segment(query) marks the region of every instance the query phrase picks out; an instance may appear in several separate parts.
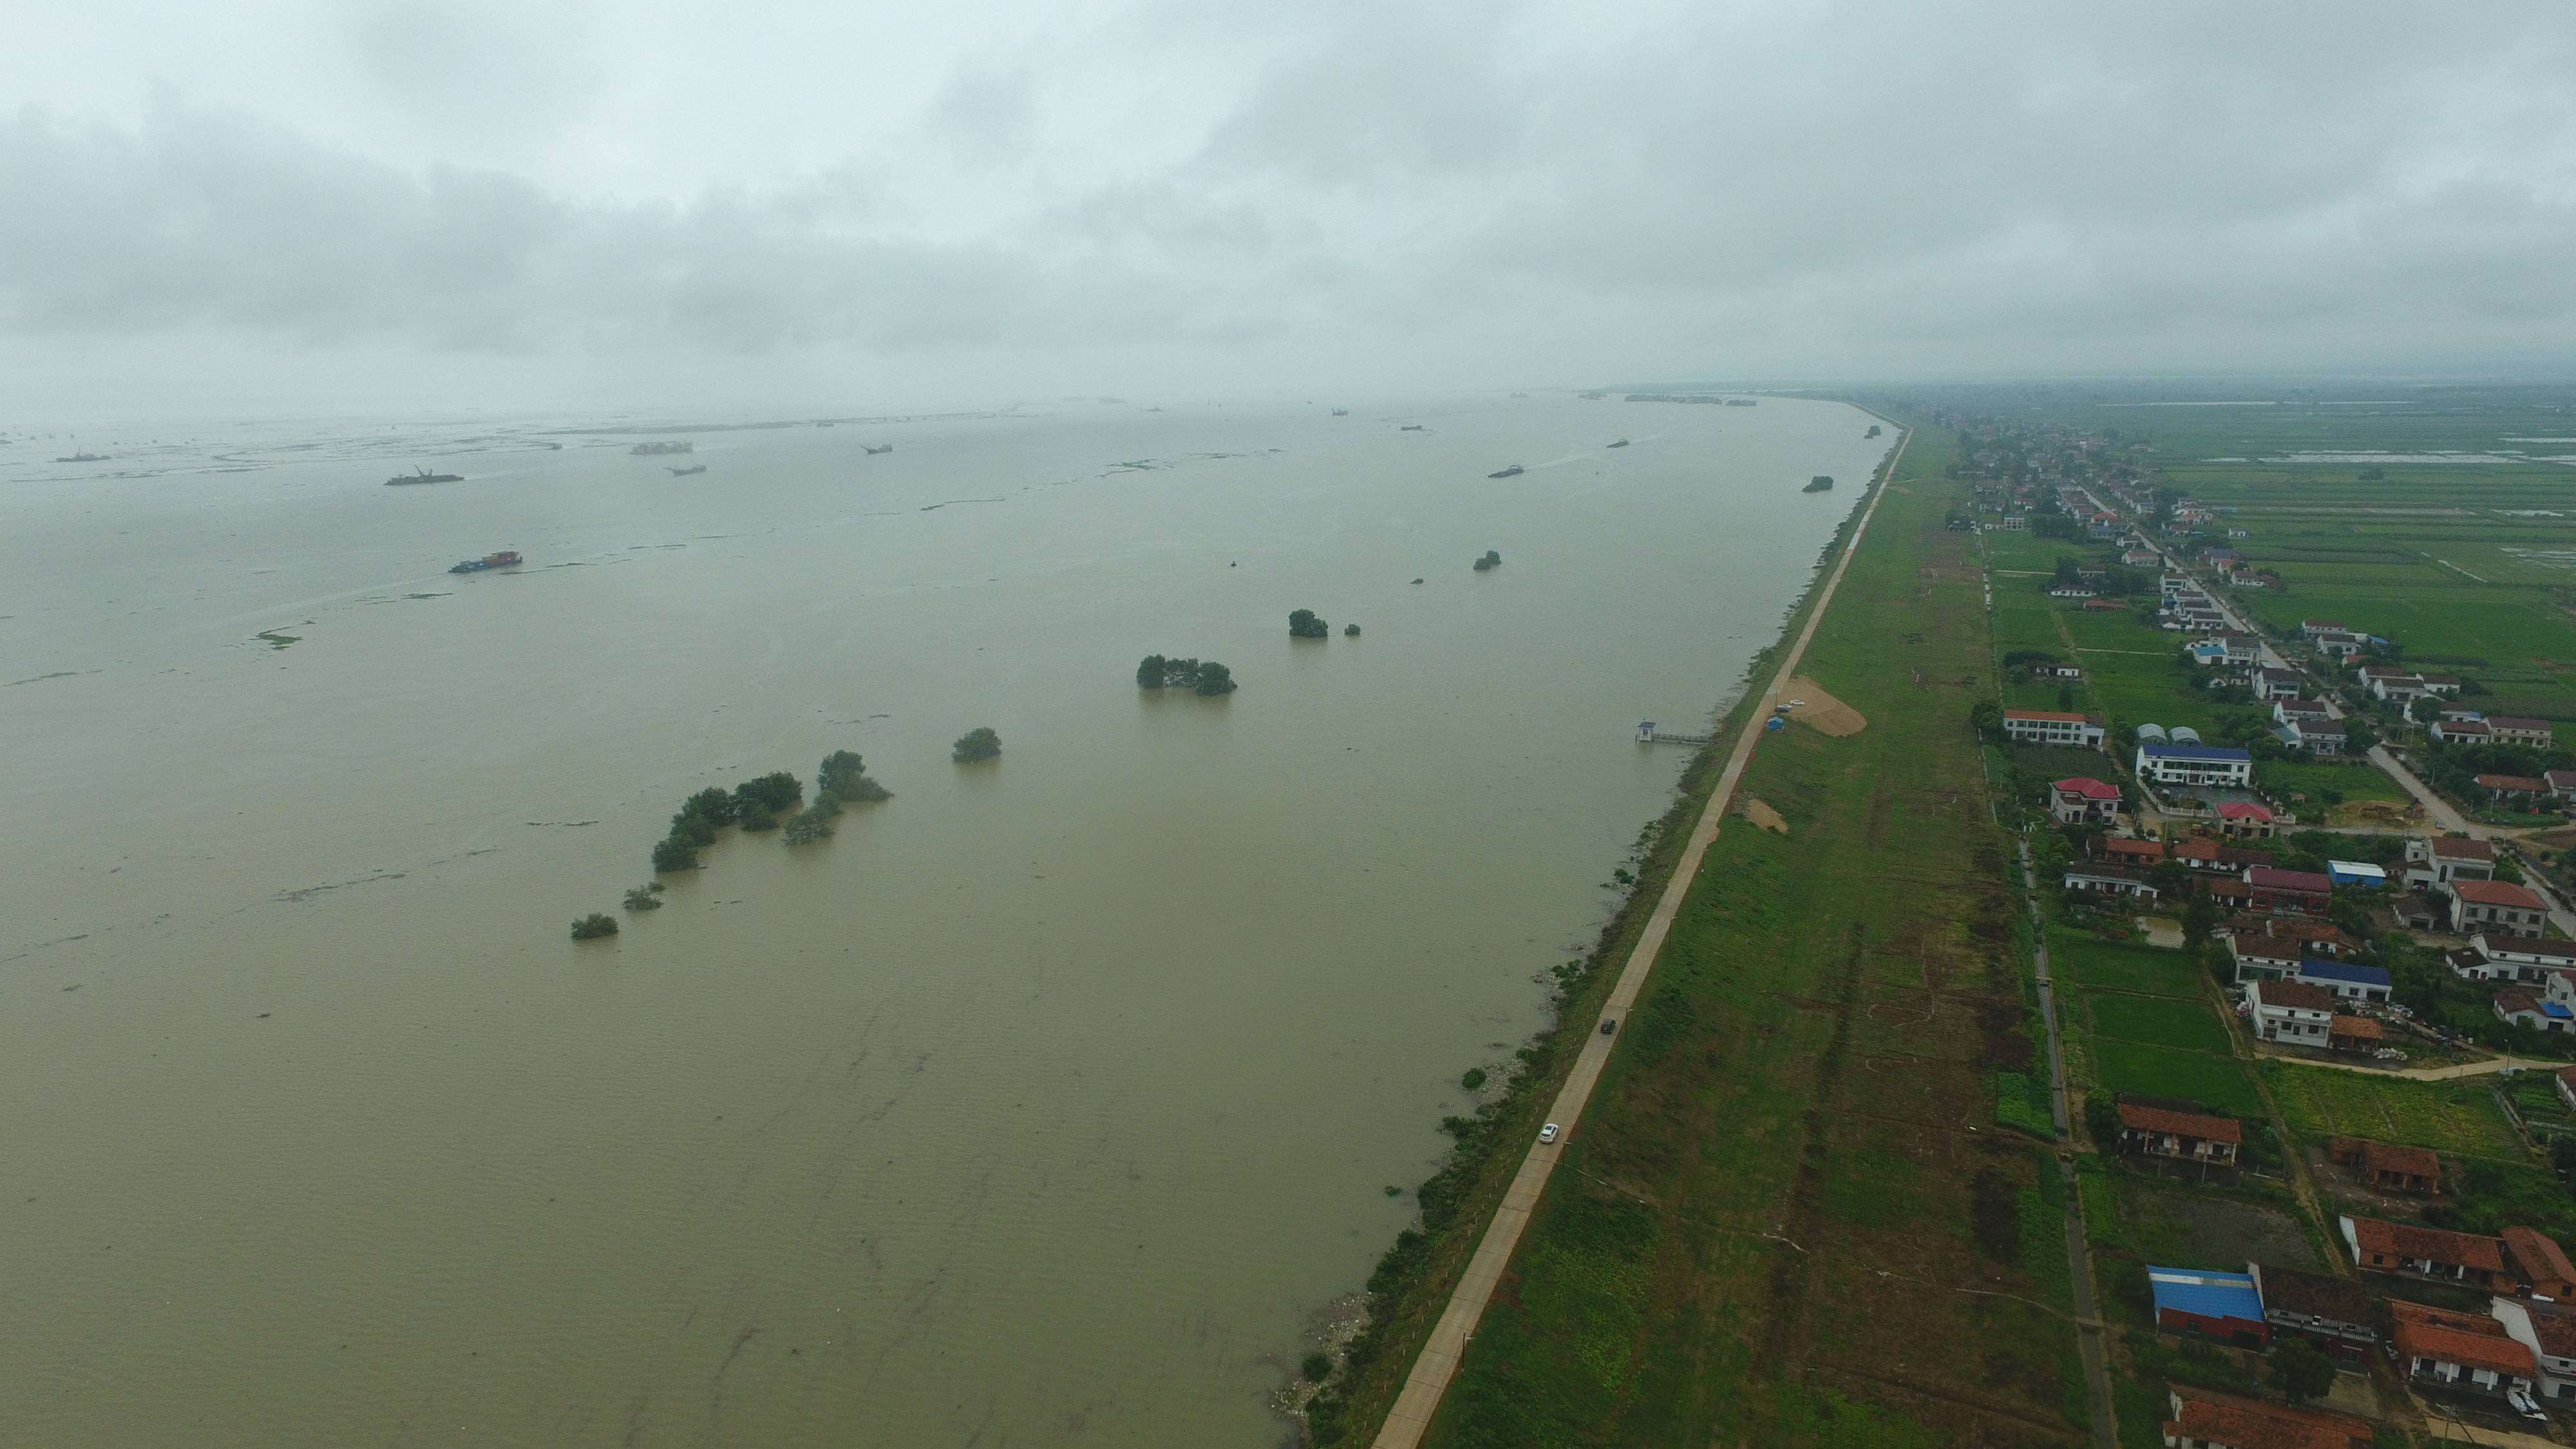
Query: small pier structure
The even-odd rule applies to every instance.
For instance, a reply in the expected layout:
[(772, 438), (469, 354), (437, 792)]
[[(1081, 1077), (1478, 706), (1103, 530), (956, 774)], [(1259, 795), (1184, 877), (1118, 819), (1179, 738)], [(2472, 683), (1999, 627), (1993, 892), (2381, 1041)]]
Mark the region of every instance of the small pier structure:
[(1696, 734), (1661, 731), (1653, 721), (1641, 721), (1637, 729), (1636, 740), (1642, 744), (1671, 744), (1702, 745), (1710, 742), (1713, 736), (1704, 734)]

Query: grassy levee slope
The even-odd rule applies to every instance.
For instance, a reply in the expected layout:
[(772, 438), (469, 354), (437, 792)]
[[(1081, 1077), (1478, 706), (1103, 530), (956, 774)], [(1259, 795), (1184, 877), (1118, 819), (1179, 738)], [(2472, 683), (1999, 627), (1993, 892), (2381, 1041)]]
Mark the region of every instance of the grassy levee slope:
[(1992, 684), (1971, 536), (1943, 531), (1943, 514), (1963, 490), (1940, 477), (1953, 440), (1930, 430), (1918, 436), (1810, 649), (1805, 671), (1871, 721), (1845, 739), (1796, 728), (1761, 742), (1742, 785), (1788, 817), (1789, 834), (1728, 827), (1711, 848), (1647, 988), (1426, 1440), (1442, 1447), (1553, 1444), (1883, 1445), (2081, 1443), (2084, 1399), (2072, 1328), (2055, 1314), (2069, 1291), (2054, 1177), (2029, 1142), (1994, 1127), (1986, 1084), (1997, 1070), (2044, 1070), (2029, 1039), (2002, 835), (1987, 817), (1969, 708)]

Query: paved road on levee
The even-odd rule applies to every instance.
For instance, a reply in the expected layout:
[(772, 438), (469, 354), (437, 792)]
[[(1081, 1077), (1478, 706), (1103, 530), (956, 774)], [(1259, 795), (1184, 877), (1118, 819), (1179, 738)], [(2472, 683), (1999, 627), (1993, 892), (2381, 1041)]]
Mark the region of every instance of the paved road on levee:
[[(1565, 1130), (1558, 1143), (1531, 1147), (1374, 1443), (1376, 1449), (1414, 1449), (1432, 1418), (1568, 1138), (1575, 1130), (1615, 1039), (1601, 1035), (1594, 1026), (1548, 1116)], [(1624, 1018), (1643, 986), (1709, 845), (1715, 838), (1768, 715), (1796, 673), (1817, 624), (1824, 617), (1912, 436), (1908, 429), (1885, 465), (1875, 489), (1807, 620), (1751, 714), (1649, 920), (1613, 986), (1601, 1015)]]

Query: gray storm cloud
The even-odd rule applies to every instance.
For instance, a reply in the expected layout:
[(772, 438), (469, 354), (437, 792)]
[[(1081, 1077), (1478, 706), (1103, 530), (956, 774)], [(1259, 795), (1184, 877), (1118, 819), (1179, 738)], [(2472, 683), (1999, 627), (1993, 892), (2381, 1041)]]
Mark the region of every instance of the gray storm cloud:
[[(828, 113), (789, 134), (750, 123), (716, 147), (740, 173), (675, 173), (651, 187), (590, 187), (577, 168), (498, 165), (490, 117), (396, 157), (339, 137), (310, 104), (279, 120), (249, 100), (162, 97), (131, 117), (83, 116), (56, 94), (0, 126), (0, 346), (218, 335), (245, 349), (397, 348), (464, 357), (569, 358), (635, 348), (750, 356), (816, 348), (886, 358), (1024, 350), (1057, 358), (1153, 352), (1198, 374), (1252, 381), (1351, 349), (1402, 375), (1903, 372), (2378, 364), (2564, 365), (2576, 359), (2576, 19), (2557, 6), (2448, 11), (2180, 6), (2105, 14), (2033, 6), (1611, 7), (1565, 13), (1414, 4), (1262, 16), (1152, 8), (1105, 16), (1067, 39), (958, 57), (906, 115), (834, 138)], [(373, 76), (434, 40), (431, 59), (471, 56), (476, 32), (412, 6), (357, 28), (352, 52)], [(527, 104), (527, 126), (616, 147), (605, 91), (571, 85)], [(1143, 143), (1101, 122), (1103, 90), (1192, 96)], [(708, 127), (764, 80), (739, 66), (698, 84)], [(537, 66), (496, 65), (485, 99), (545, 88)]]

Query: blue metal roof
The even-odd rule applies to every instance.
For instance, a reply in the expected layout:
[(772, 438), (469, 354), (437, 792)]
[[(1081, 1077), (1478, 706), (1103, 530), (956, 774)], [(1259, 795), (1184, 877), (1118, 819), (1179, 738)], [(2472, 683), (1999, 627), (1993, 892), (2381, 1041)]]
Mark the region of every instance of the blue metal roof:
[(2250, 753), (2244, 749), (2206, 746), (2145, 744), (2139, 747), (2145, 756), (2152, 759), (2168, 759), (2214, 761), (2250, 761)]
[(2372, 863), (2335, 860), (2328, 860), (2329, 875), (2335, 883), (2346, 884), (2384, 886), (2387, 879), (2386, 870)]
[(2154, 1305), (2159, 1312), (2169, 1308), (2208, 1318), (2233, 1318), (2259, 1323), (2264, 1319), (2262, 1303), (2252, 1277), (2248, 1273), (2212, 1271), (2149, 1266)]
[(2378, 967), (2313, 959), (2302, 959), (2298, 969), (2298, 976), (2319, 980), (2335, 981), (2364, 986), (2388, 987), (2391, 983), (2390, 972)]
[(2567, 1019), (2576, 1018), (2576, 1012), (2559, 1003), (2553, 1002), (2542, 1002), (2541, 1011), (2545, 1017), (2557, 1019)]

